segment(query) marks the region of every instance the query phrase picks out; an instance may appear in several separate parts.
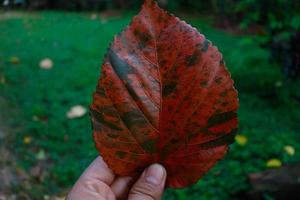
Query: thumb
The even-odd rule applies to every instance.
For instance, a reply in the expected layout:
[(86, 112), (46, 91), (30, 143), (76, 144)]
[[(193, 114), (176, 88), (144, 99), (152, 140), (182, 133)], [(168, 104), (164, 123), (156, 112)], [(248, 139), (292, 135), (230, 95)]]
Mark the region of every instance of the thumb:
[(166, 171), (164, 167), (158, 164), (153, 164), (146, 169), (138, 180), (133, 186), (130, 192), (129, 193), (128, 199), (131, 200), (160, 200), (162, 197), (163, 192), (165, 184), (166, 176)]

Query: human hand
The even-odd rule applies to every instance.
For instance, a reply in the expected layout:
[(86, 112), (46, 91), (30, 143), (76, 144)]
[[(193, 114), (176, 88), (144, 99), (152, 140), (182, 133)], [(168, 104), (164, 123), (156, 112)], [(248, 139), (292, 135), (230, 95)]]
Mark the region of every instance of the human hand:
[(145, 170), (140, 177), (134, 184), (131, 177), (117, 177), (108, 167), (101, 157), (97, 157), (93, 162), (85, 171), (77, 181), (68, 195), (67, 200), (117, 200), (121, 199), (136, 200), (161, 200), (163, 192), (166, 178), (166, 170), (162, 166), (158, 164), (154, 164), (145, 169)]

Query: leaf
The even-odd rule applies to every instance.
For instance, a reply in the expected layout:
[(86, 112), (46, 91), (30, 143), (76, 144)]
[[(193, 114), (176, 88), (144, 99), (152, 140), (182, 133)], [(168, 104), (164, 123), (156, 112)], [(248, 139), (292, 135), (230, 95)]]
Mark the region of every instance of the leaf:
[(36, 159), (39, 160), (45, 160), (46, 158), (46, 154), (44, 150), (42, 149), (40, 150), (39, 151), (36, 155)]
[(228, 145), (234, 140), (234, 133), (237, 128), (237, 112), (238, 105), (237, 92), (233, 86), (233, 82), (226, 68), (221, 55), (215, 46), (194, 28), (158, 7), (154, 1), (146, 0), (140, 12), (126, 29), (116, 37), (108, 50), (102, 68), (102, 73), (93, 97), (93, 102), (91, 106), (91, 118), (93, 126), (95, 145), (108, 165), (117, 175), (126, 176), (138, 176), (150, 163), (160, 163), (166, 167), (168, 175), (167, 186), (177, 188), (184, 187), (196, 182), (202, 176), (220, 159), (224, 156), (228, 149)]
[(77, 106), (73, 106), (66, 114), (66, 117), (70, 119), (79, 118), (85, 115), (87, 111), (86, 112), (86, 108), (84, 108), (84, 107), (80, 105), (75, 105)]
[(14, 56), (10, 58), (10, 63), (15, 64), (19, 64), (20, 62), (20, 58), (15, 56)]
[(32, 142), (32, 138), (29, 136), (25, 136), (23, 139), (23, 143), (26, 144), (30, 144)]
[(290, 156), (294, 156), (295, 152), (295, 148), (293, 146), (287, 145), (285, 146), (284, 147), (284, 151)]
[(238, 144), (241, 146), (245, 146), (247, 143), (248, 142), (248, 138), (246, 136), (242, 135), (236, 135), (235, 138), (235, 140), (237, 143)]
[(42, 60), (41, 59), (39, 66), (40, 64), (40, 68), (45, 69), (51, 69), (53, 66), (53, 62), (50, 58), (46, 58)]
[(282, 162), (278, 159), (271, 159), (267, 161), (266, 166), (270, 168), (274, 168), (281, 167), (282, 166)]

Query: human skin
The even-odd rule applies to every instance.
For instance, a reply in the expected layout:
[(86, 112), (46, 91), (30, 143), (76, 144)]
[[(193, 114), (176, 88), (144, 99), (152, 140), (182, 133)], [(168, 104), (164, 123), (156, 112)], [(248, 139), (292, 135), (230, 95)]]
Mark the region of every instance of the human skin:
[(145, 170), (136, 182), (134, 183), (131, 177), (119, 177), (114, 174), (108, 167), (100, 156), (94, 160), (77, 181), (68, 195), (67, 200), (121, 200), (125, 199), (132, 200), (161, 200), (164, 189), (166, 177), (167, 176), (166, 171), (163, 166), (157, 164), (153, 164), (148, 167)]

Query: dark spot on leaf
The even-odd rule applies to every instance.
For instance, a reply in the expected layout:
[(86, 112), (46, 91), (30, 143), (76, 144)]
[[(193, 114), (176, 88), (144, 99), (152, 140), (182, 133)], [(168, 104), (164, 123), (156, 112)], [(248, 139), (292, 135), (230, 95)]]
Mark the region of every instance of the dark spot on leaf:
[(151, 153), (156, 153), (157, 151), (157, 139), (154, 139), (146, 141), (145, 142), (141, 144), (141, 146), (146, 152)]
[(176, 85), (174, 82), (173, 84), (165, 85), (164, 85), (162, 93), (163, 96), (167, 96), (172, 93), (176, 90)]
[(117, 157), (121, 159), (125, 158), (126, 154), (125, 152), (120, 151), (116, 151), (116, 153), (115, 153)]
[(150, 35), (146, 33), (141, 32), (138, 30), (134, 30), (134, 35), (138, 38), (140, 43), (139, 44), (139, 48), (143, 48), (147, 46), (148, 42), (152, 39), (151, 35)]
[(102, 114), (92, 109), (90, 109), (91, 115), (93, 117), (100, 122), (105, 125), (112, 129), (120, 131), (124, 130), (120, 127), (119, 127), (114, 123), (110, 121), (105, 120), (105, 119)]
[(219, 114), (223, 112), (222, 111), (221, 109), (216, 109), (215, 114)]
[(219, 113), (221, 114), (216, 114), (209, 118), (208, 123), (208, 127), (211, 127), (218, 124), (224, 123), (232, 119), (237, 117), (237, 113), (233, 111), (228, 111), (230, 112)]
[(189, 66), (193, 66), (198, 63), (200, 55), (199, 52), (198, 53), (197, 51), (192, 54), (194, 55), (188, 56), (186, 57), (186, 61), (188, 66), (191, 67)]
[(108, 134), (108, 137), (116, 139), (117, 137), (118, 139), (118, 135), (116, 134)]
[(164, 19), (161, 14), (160, 16), (159, 14), (158, 19), (159, 24), (160, 23), (164, 21)]
[[(233, 129), (230, 133), (226, 133), (226, 134), (220, 137), (215, 140), (205, 143), (199, 145), (200, 148), (211, 148), (219, 146), (228, 145), (233, 143), (234, 141), (235, 136), (237, 132), (237, 129)], [(218, 134), (220, 134), (219, 132)]]
[(96, 94), (97, 92), (100, 96), (104, 97), (105, 95), (104, 89), (103, 88), (97, 87), (96, 90)]
[(226, 106), (230, 103), (227, 102), (224, 102), (223, 101), (222, 106)]
[(227, 91), (224, 91), (220, 93), (220, 95), (221, 97), (225, 97), (227, 95)]
[(216, 102), (217, 104), (221, 104), (222, 102), (222, 100), (221, 99), (217, 99)]
[(147, 124), (147, 123), (143, 115), (140, 110), (136, 109), (134, 109), (129, 112), (124, 113), (121, 117), (126, 126), (130, 129), (135, 125), (142, 125), (142, 126), (146, 124)]
[(160, 66), (164, 66), (167, 62), (166, 60), (163, 60), (159, 62), (160, 64)]
[(201, 81), (200, 83), (201, 87), (207, 87), (208, 84), (207, 81)]
[(215, 83), (219, 85), (219, 83), (220, 85), (222, 81), (222, 77), (218, 77), (220, 78), (215, 79)]
[(110, 49), (108, 53), (109, 60), (114, 70), (120, 78), (121, 79), (128, 81), (129, 81), (128, 76), (128, 74), (132, 74), (133, 72), (133, 70), (131, 66), (127, 64), (124, 60), (120, 59), (116, 53), (111, 49)]
[(177, 124), (175, 120), (171, 120), (170, 123), (175, 126)]
[(175, 138), (172, 138), (170, 141), (170, 143), (175, 144), (179, 142), (179, 140)]

